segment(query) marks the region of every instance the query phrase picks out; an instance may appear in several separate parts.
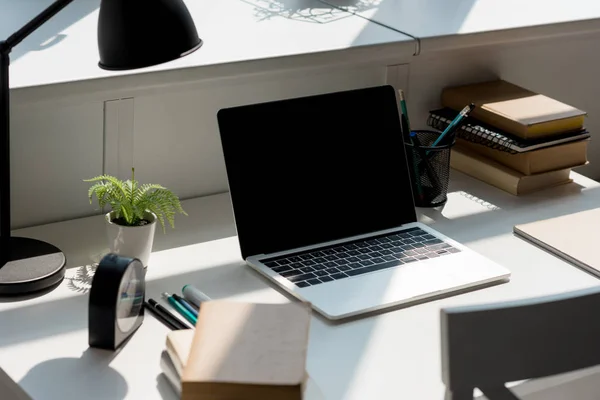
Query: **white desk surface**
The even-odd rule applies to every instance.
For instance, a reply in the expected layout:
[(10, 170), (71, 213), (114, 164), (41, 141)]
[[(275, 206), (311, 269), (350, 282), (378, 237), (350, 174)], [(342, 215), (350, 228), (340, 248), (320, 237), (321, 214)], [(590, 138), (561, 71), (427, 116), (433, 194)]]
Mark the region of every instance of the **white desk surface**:
[(525, 40), (533, 37), (557, 35), (589, 30), (600, 30), (600, 3), (596, 0), (454, 0), (365, 0), (349, 2), (345, 0), (323, 0), (359, 15), (415, 37), (421, 39), (421, 52), (436, 49), (445, 49), (457, 46), (473, 45), (500, 42), (507, 40)]
[[(414, 39), (346, 12), (313, 0), (225, 0), (213, 1), (185, 0), (204, 45), (193, 54), (172, 62), (144, 69), (121, 72), (104, 71), (98, 67), (97, 22), (100, 0), (78, 0), (69, 5), (13, 50), (11, 68), (11, 88), (16, 88), (63, 83), (134, 74), (139, 75), (149, 72), (176, 70), (200, 67), (219, 66), (257, 60), (270, 60), (276, 64), (281, 57), (321, 53), (358, 47), (392, 43), (397, 43), (400, 48), (393, 48), (400, 54), (412, 55), (415, 50)], [(6, 38), (49, 4), (52, 0), (30, 0), (24, 1), (0, 0), (0, 39)], [(254, 67), (258, 73), (265, 68), (265, 64), (258, 64)], [(195, 72), (201, 77), (201, 72)]]
[[(600, 202), (600, 184), (574, 173), (575, 183), (520, 198), (515, 197), (453, 171), (449, 200), (443, 209), (421, 209), (420, 219), (512, 270), (512, 280), (507, 283), (334, 326), (316, 315), (312, 322), (307, 369), (315, 384), (306, 400), (335, 400), (394, 399), (429, 400), (442, 399), (444, 387), (441, 380), (439, 315), (441, 307), (523, 298), (590, 287), (599, 284), (596, 278), (513, 236), (512, 225), (597, 207)], [(59, 246), (67, 254), (68, 266), (67, 279), (54, 291), (42, 297), (16, 302), (0, 303), (0, 366), (36, 399), (176, 399), (174, 393), (160, 374), (159, 361), (168, 329), (149, 315), (131, 341), (118, 353), (88, 348), (87, 313), (89, 274), (85, 266), (97, 261), (106, 250), (104, 222), (100, 216), (20, 230), (14, 233), (47, 240)], [(184, 202), (190, 217), (178, 218), (176, 229), (163, 234), (157, 230), (155, 246), (148, 269), (148, 296), (158, 298), (162, 291), (178, 292), (184, 284), (195, 284), (214, 299), (232, 299), (257, 302), (285, 302), (289, 300), (246, 266), (240, 258), (228, 193)]]

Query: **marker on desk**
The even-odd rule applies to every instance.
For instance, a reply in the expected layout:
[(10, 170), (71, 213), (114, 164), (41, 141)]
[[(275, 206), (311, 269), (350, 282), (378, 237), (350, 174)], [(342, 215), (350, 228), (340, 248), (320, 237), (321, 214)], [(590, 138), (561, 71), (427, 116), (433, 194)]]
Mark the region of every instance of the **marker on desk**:
[(197, 318), (182, 305), (172, 296), (168, 292), (163, 292), (162, 297), (167, 300), (172, 307), (181, 315), (187, 320), (194, 326), (196, 326)]
[(178, 330), (181, 329), (187, 329), (191, 328), (182, 322), (165, 308), (153, 299), (149, 299), (148, 301), (144, 303), (145, 307), (158, 319), (166, 325)]
[(199, 307), (202, 302), (210, 301), (211, 300), (208, 296), (198, 289), (191, 285), (186, 285), (181, 289), (185, 299), (189, 302)]
[(176, 294), (171, 295), (185, 308), (197, 318), (198, 316), (198, 308), (191, 304), (186, 300), (180, 296)]
[(159, 300), (164, 308), (169, 311), (170, 315), (177, 319), (177, 321), (186, 327), (183, 329), (192, 329), (196, 326), (194, 326), (179, 312), (177, 310), (168, 300), (168, 298), (161, 298), (161, 300)]
[(181, 328), (179, 326), (174, 324), (171, 320), (163, 315), (147, 302), (144, 302), (144, 305), (145, 309), (149, 311), (158, 321), (162, 323), (170, 329), (173, 330), (177, 330)]
[[(460, 111), (459, 113), (455, 118), (433, 143), (431, 147), (435, 147), (441, 142), (443, 141), (446, 136), (451, 136), (456, 130), (463, 119), (468, 116), (471, 111), (475, 108), (475, 104), (471, 103)], [(429, 151), (426, 153), (429, 154)]]

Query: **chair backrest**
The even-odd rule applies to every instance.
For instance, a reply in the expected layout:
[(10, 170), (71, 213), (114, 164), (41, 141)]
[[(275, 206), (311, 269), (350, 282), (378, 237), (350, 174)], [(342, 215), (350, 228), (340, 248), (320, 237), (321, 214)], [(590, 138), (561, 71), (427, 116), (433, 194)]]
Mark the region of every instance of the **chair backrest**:
[(443, 380), (446, 386), (447, 400), (472, 400), (474, 387), (480, 389), (489, 400), (518, 399), (505, 387), (504, 383), (553, 375), (600, 364), (600, 287), (568, 293), (519, 301), (465, 307), (445, 308), (441, 312), (442, 360)]

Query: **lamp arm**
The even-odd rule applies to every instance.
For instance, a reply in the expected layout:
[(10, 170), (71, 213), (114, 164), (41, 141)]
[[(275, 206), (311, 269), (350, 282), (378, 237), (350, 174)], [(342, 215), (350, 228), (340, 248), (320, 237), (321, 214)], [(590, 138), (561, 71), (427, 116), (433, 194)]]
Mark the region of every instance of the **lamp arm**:
[(12, 49), (14, 47), (36, 30), (47, 21), (72, 2), (74, 0), (57, 0), (39, 14), (17, 31), (14, 33), (4, 41), (0, 43), (0, 53), (9, 53)]
[(9, 56), (8, 51), (4, 52), (2, 44), (5, 42), (0, 42), (0, 267), (4, 265), (8, 259), (9, 255), (9, 248), (11, 229), (10, 190), (10, 155), (9, 134), (10, 130), (9, 111)]
[(74, 0), (57, 0), (5, 40), (0, 42), (0, 268), (4, 265), (10, 257), (11, 212), (10, 205), (10, 116), (9, 79), (9, 55), (12, 49), (52, 17)]

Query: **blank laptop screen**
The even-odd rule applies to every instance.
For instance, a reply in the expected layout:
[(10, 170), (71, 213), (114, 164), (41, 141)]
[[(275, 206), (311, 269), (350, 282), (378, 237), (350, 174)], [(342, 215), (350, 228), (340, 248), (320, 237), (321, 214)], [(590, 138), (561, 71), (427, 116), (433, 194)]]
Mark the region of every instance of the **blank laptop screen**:
[(224, 109), (219, 111), (218, 120), (238, 235), (243, 257), (270, 253), (395, 227), (416, 220), (402, 138), (395, 92), (391, 86), (376, 87)]

